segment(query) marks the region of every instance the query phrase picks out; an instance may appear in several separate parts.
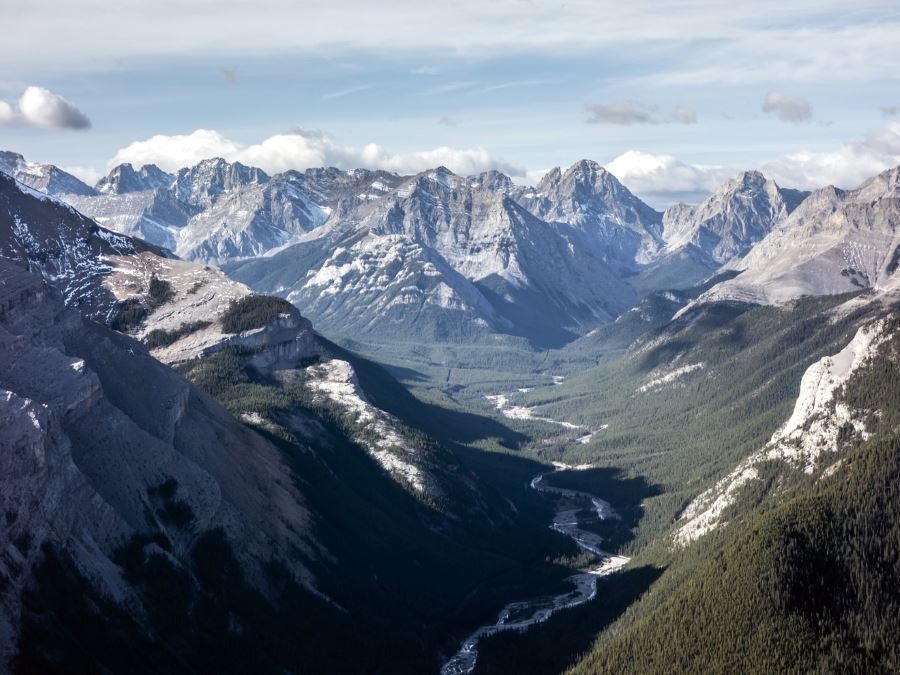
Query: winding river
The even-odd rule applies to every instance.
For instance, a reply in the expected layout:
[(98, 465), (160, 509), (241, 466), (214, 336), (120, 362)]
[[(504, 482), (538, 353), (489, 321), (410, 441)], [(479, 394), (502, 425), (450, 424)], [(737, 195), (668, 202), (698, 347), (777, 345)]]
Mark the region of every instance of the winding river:
[(596, 568), (568, 577), (574, 588), (566, 593), (510, 603), (503, 608), (495, 623), (480, 627), (465, 640), (460, 649), (441, 669), (441, 675), (466, 675), (474, 670), (478, 653), (478, 644), (481, 639), (499, 632), (513, 630), (522, 631), (533, 625), (543, 622), (559, 611), (575, 607), (591, 600), (596, 596), (599, 577), (613, 573), (629, 562), (629, 558), (612, 554), (602, 549), (602, 538), (598, 535), (580, 528), (577, 519), (579, 508), (571, 503), (589, 499), (598, 517), (602, 520), (618, 517), (608, 502), (584, 492), (551, 486), (544, 482), (545, 475), (562, 471), (583, 469), (589, 467), (574, 467), (560, 463), (554, 465), (554, 470), (539, 474), (531, 480), (530, 487), (540, 492), (556, 494), (563, 498), (549, 527), (569, 537), (582, 549), (600, 557), (602, 561)]

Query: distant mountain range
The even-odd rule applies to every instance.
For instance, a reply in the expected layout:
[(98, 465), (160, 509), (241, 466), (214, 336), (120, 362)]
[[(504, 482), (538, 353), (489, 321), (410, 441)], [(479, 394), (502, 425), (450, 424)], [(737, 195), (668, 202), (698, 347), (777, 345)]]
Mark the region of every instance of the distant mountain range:
[[(154, 166), (119, 165), (92, 188), (54, 166), (31, 164), (15, 153), (0, 154), (0, 168), (30, 187), (59, 198), (111, 230), (142, 239), (185, 259), (222, 265), (230, 275), (258, 290), (290, 299), (324, 331), (372, 339), (465, 341), (498, 334), (524, 337), (538, 344), (562, 344), (618, 317), (649, 292), (695, 286), (720, 270), (740, 273), (736, 279), (712, 288), (700, 300), (729, 297), (758, 302), (775, 302), (804, 293), (837, 292), (884, 283), (897, 267), (888, 259), (867, 259), (872, 236), (892, 238), (881, 231), (896, 183), (896, 173), (887, 172), (853, 193), (828, 188), (812, 194), (783, 188), (754, 170), (742, 173), (698, 205), (677, 204), (660, 213), (642, 202), (605, 169), (588, 159), (547, 173), (534, 187), (518, 186), (496, 170), (466, 178), (441, 167), (410, 176), (367, 170), (309, 169), (270, 176), (259, 169), (212, 158), (171, 175)], [(822, 224), (830, 218), (831, 228), (848, 221), (859, 234), (829, 235)], [(807, 262), (795, 271), (793, 262), (798, 256)], [(775, 274), (780, 281), (772, 289), (769, 279)]]

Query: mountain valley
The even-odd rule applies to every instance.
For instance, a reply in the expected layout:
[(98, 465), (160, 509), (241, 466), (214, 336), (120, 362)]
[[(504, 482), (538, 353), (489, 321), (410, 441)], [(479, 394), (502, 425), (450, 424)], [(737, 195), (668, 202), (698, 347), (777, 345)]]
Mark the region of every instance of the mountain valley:
[(887, 170), (850, 191), (827, 187), (807, 193), (780, 186), (757, 171), (742, 172), (698, 204), (651, 209), (602, 166), (587, 160), (550, 171), (531, 188), (494, 171), (464, 177), (439, 166), (413, 175), (327, 168), (277, 173), (213, 158), (175, 172), (120, 164), (92, 188), (60, 169), (0, 152), (0, 352), (4, 527), (0, 529), (0, 655), (11, 671), (509, 673), (891, 671), (897, 668), (897, 502), (900, 282), (897, 273), (900, 169)]

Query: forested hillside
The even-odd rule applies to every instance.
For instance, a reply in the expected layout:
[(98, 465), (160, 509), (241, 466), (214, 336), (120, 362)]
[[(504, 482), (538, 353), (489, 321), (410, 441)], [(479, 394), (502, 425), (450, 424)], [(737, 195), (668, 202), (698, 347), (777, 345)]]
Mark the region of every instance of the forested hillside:
[(732, 528), (730, 540), (698, 567), (697, 572), (661, 606), (616, 637), (598, 644), (571, 672), (575, 674), (597, 673), (746, 672), (896, 672), (900, 667), (897, 636), (900, 631), (900, 608), (896, 591), (900, 582), (900, 377), (900, 322), (895, 317), (887, 327), (891, 336), (868, 366), (856, 373), (839, 397), (854, 409), (866, 411), (867, 435), (847, 433), (846, 443), (852, 446), (834, 472), (802, 487), (786, 501), (772, 505), (747, 522)]

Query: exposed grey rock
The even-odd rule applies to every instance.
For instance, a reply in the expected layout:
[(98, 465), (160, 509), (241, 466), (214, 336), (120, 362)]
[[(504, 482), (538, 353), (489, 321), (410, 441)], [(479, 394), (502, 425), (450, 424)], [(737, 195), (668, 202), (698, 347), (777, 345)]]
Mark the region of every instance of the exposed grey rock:
[(105, 257), (119, 255), (131, 255), (144, 251), (162, 256), (164, 252), (142, 242), (106, 230), (62, 202), (26, 187), (4, 174), (0, 174), (0, 257), (16, 260), (50, 280), (61, 290), (68, 305), (88, 308), (89, 315), (103, 320), (107, 315), (116, 301), (103, 286), (103, 280), (112, 270)]
[(97, 194), (95, 190), (81, 181), (77, 178), (53, 165), (26, 162), (22, 155), (7, 151), (0, 151), (0, 172), (6, 173), (25, 185), (35, 190), (54, 196), (60, 196), (65, 194), (80, 195), (90, 195)]
[(611, 174), (595, 162), (582, 159), (564, 172), (558, 167), (548, 172), (534, 188), (525, 188), (516, 193), (515, 199), (535, 216), (544, 220), (572, 225), (584, 233), (593, 246), (595, 254), (632, 268), (638, 263), (648, 263), (663, 246), (661, 215), (636, 197)]
[(667, 209), (663, 217), (663, 233), (668, 253), (692, 247), (714, 267), (744, 255), (797, 207), (807, 193), (783, 189), (757, 171), (748, 171), (725, 183), (710, 197), (698, 205), (678, 204)]
[(131, 164), (123, 164), (116, 167), (96, 184), (95, 189), (101, 194), (124, 194), (132, 192), (141, 192), (153, 190), (166, 189), (172, 187), (175, 181), (175, 176), (163, 171), (155, 165), (144, 165), (137, 172)]
[(868, 288), (889, 289), (899, 285), (896, 273), (900, 259), (900, 198), (900, 166), (881, 173), (854, 190), (844, 191), (831, 187), (815, 191), (743, 258), (734, 260), (728, 267), (741, 272), (738, 276), (715, 286), (699, 298), (698, 302), (731, 299), (762, 304), (778, 304), (806, 295), (825, 295), (849, 292)]
[[(236, 545), (237, 556), (250, 581), (263, 589), (267, 583), (263, 568), (272, 560), (281, 560), (302, 584), (313, 583), (298, 552), (313, 556), (307, 510), (277, 449), (234, 419), (215, 402), (151, 357), (139, 343), (82, 318), (80, 314), (65, 307), (61, 296), (39, 276), (10, 261), (0, 259), (0, 417), (4, 431), (0, 438), (0, 464), (5, 475), (0, 493), (0, 510), (13, 515), (13, 526), (1, 528), (0, 572), (11, 582), (3, 586), (0, 612), (7, 626), (16, 627), (22, 594), (44, 542), (69, 555), (80, 571), (102, 594), (124, 604), (137, 602), (112, 555), (132, 534), (162, 532), (172, 544), (171, 556), (186, 564), (193, 542), (211, 529), (222, 528)], [(191, 509), (189, 528), (163, 520), (154, 505), (154, 489), (168, 479), (177, 480), (177, 497)], [(0, 657), (9, 658), (9, 639)], [(130, 609), (140, 615), (139, 605)]]

